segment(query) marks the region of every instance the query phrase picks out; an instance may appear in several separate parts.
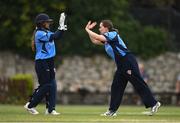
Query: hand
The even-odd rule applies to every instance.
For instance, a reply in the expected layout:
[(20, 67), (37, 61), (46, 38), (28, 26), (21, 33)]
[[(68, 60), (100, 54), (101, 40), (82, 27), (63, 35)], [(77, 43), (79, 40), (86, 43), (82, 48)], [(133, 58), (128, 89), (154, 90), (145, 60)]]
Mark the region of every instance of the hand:
[(67, 25), (65, 25), (66, 16), (64, 12), (60, 14), (59, 22), (59, 26), (58, 29), (61, 30), (65, 30), (63, 31), (67, 30)]
[(89, 29), (89, 24), (90, 26), (91, 21), (89, 21), (86, 26), (85, 29), (85, 30)]
[(94, 22), (91, 23), (91, 21), (89, 21), (86, 26), (85, 28), (86, 30), (89, 29), (93, 29), (96, 25), (98, 23)]
[(98, 23), (95, 22), (91, 23), (88, 27), (89, 29), (93, 29), (96, 25)]

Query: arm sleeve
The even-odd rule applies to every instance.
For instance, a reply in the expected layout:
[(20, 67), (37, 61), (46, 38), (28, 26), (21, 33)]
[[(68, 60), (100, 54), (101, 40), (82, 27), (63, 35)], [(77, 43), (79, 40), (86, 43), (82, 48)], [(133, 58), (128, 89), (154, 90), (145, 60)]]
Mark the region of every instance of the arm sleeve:
[(64, 32), (63, 30), (57, 30), (56, 32), (50, 35), (49, 41), (57, 40), (61, 38)]
[(110, 41), (109, 34), (110, 33), (104, 33), (103, 36), (107, 39), (105, 40)]
[(113, 41), (113, 40), (117, 34), (116, 32), (108, 32), (103, 34), (107, 40), (109, 42)]

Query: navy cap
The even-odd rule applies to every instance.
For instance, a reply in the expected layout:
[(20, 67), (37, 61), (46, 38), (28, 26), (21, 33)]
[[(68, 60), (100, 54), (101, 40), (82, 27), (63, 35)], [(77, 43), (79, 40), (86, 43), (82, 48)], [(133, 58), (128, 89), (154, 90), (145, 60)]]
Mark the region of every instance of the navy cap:
[(35, 22), (36, 24), (44, 22), (52, 22), (53, 20), (54, 19), (50, 19), (48, 15), (44, 13), (41, 13), (37, 15), (35, 19)]

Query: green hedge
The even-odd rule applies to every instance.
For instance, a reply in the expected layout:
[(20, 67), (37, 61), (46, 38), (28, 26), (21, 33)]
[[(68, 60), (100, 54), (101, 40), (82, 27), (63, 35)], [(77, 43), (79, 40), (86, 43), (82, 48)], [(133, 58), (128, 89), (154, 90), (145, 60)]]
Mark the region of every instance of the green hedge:
[(8, 88), (7, 99), (7, 103), (19, 104), (24, 103), (28, 100), (29, 95), (32, 94), (33, 88), (33, 79), (32, 75), (28, 74), (18, 74), (14, 76), (13, 76), (8, 83)]
[(129, 49), (130, 50), (137, 55), (138, 55), (145, 59), (153, 57), (165, 52), (166, 51), (168, 50), (167, 46), (167, 42), (168, 36), (167, 38), (168, 33), (167, 31), (161, 28), (150, 26), (143, 26), (136, 21), (128, 21), (126, 22), (121, 22), (118, 26), (118, 27), (120, 30), (120, 34), (122, 38), (127, 45)]
[[(9, 1), (5, 0), (1, 2), (1, 9), (2, 13), (0, 23), (1, 26), (0, 31), (0, 35), (1, 39), (0, 48), (2, 50), (9, 50), (17, 52), (20, 54), (25, 55), (25, 57), (34, 57), (30, 47), (32, 34), (35, 28), (34, 19), (37, 14), (41, 12), (47, 13), (50, 17), (54, 19), (54, 23), (52, 26), (52, 30), (54, 31), (58, 28), (59, 15), (61, 11), (67, 10), (68, 16), (68, 30), (64, 35), (61, 40), (56, 42), (57, 54), (70, 55), (77, 55), (90, 56), (96, 54), (104, 54), (104, 48), (102, 47), (96, 46), (91, 43), (87, 34), (84, 29), (86, 24), (90, 20), (94, 20), (99, 22), (103, 19), (111, 19), (116, 27), (118, 28), (122, 37), (127, 44), (130, 50), (131, 50), (141, 57), (148, 58), (157, 55), (164, 52), (167, 48), (167, 40), (166, 31), (162, 31), (164, 30), (159, 27), (147, 26), (142, 25), (132, 17), (129, 11), (129, 0), (104, 0), (103, 2), (96, 0), (67, 0), (63, 0), (59, 1), (55, 0), (32, 1), (21, 1), (23, 0)], [(98, 33), (98, 24), (96, 30)]]

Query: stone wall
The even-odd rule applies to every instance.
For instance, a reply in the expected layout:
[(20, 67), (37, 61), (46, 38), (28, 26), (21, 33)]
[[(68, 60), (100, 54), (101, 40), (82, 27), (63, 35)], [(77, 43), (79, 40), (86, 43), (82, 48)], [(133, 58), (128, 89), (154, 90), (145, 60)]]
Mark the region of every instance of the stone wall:
[[(83, 58), (78, 56), (74, 56), (72, 57), (68, 57), (64, 58), (62, 64), (57, 67), (56, 77), (59, 91), (68, 92), (84, 92), (82, 91), (101, 93), (106, 93), (110, 91), (111, 82), (112, 80), (115, 69), (115, 65), (112, 60), (105, 56), (96, 56), (88, 58), (87, 57)], [(174, 92), (176, 77), (179, 72), (180, 74), (180, 53), (175, 54), (173, 53), (166, 53), (166, 54), (147, 60), (149, 61), (144, 61), (139, 59), (137, 60), (144, 63), (146, 70), (149, 75), (150, 80), (148, 84), (154, 92)], [(34, 62), (30, 60), (25, 59), (15, 54), (4, 52), (2, 53), (0, 53), (0, 77), (4, 76), (6, 77), (11, 76), (18, 73), (29, 73), (33, 75), (36, 83), (37, 82), (36, 75), (34, 69)], [(125, 92), (130, 92), (134, 91), (130, 83), (127, 87)]]
[(9, 77), (14, 75), (18, 73), (29, 73), (33, 75), (34, 76), (35, 76), (34, 69), (34, 62), (32, 61), (19, 56), (19, 55), (8, 52), (1, 52), (0, 55), (0, 77)]
[[(77, 56), (73, 57), (65, 58), (62, 65), (58, 67), (57, 72), (57, 76), (58, 82), (59, 80), (61, 84), (60, 86), (63, 91), (73, 92), (83, 88), (88, 90), (91, 92), (107, 92), (109, 91), (113, 76), (115, 70), (115, 66), (114, 62), (106, 57), (100, 56), (96, 56), (89, 58), (83, 58)], [(145, 61), (138, 59), (138, 61), (144, 63), (145, 69), (147, 73), (149, 76), (149, 81), (148, 83), (152, 90), (157, 93), (162, 92), (174, 92), (175, 88), (176, 77), (179, 72), (180, 74), (180, 54), (166, 53), (166, 54), (150, 59), (147, 61)], [(132, 92), (133, 90), (130, 83), (127, 87), (125, 92)]]

